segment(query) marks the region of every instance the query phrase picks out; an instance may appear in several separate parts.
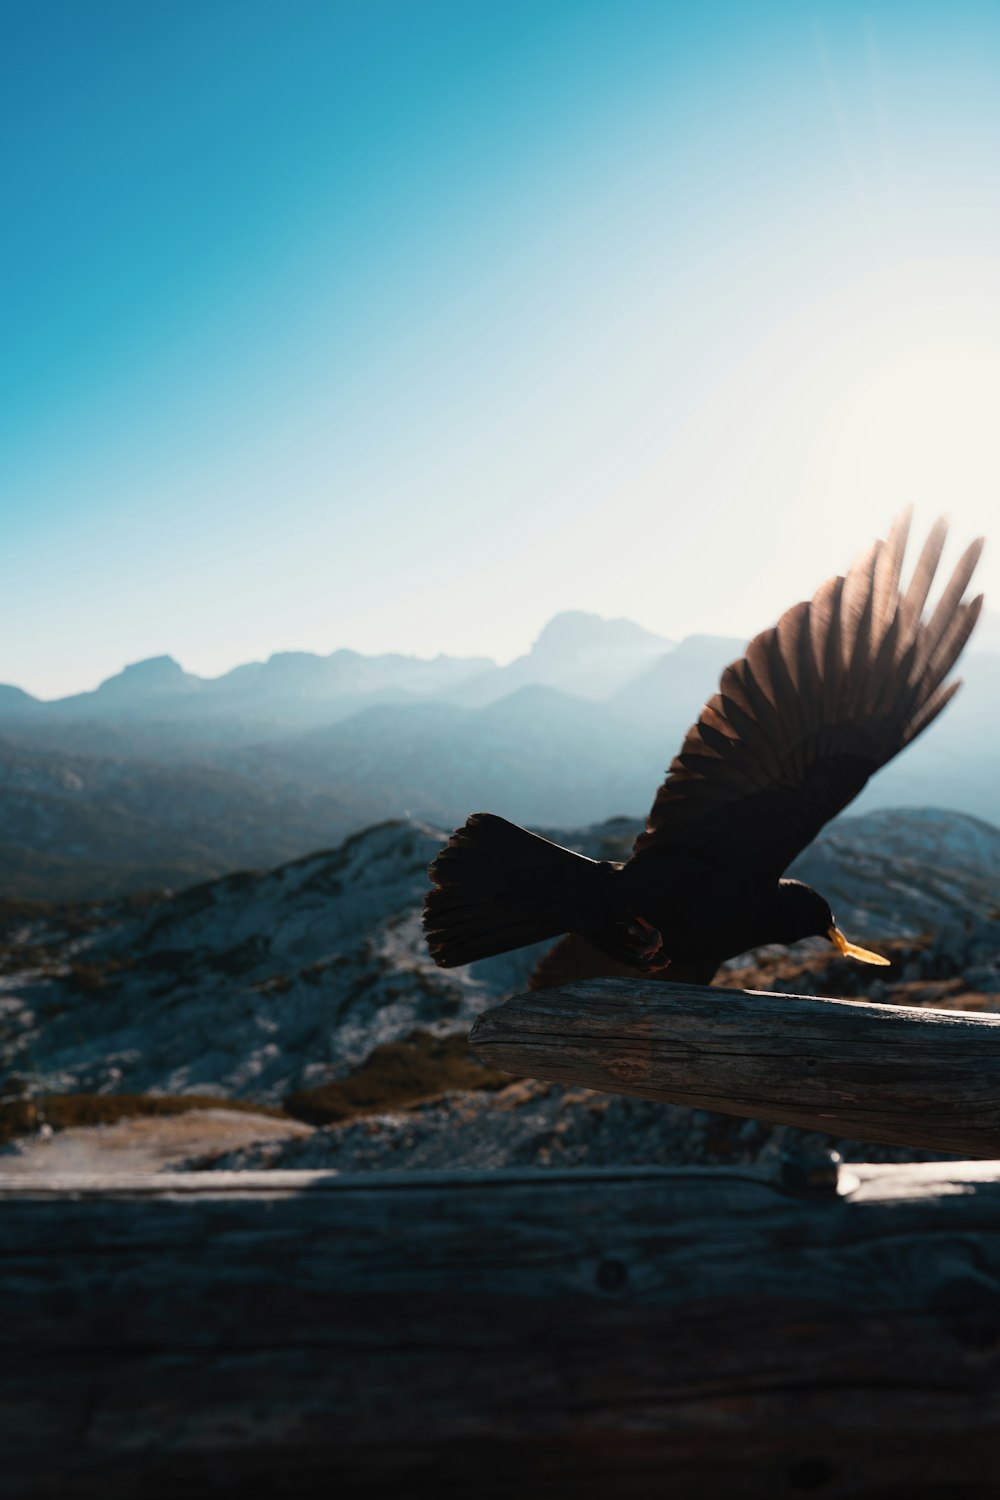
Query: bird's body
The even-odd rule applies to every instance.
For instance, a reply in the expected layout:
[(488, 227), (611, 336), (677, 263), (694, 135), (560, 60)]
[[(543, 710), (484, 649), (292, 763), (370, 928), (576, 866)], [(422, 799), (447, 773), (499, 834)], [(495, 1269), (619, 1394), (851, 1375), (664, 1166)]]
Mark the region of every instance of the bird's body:
[[(620, 872), (621, 906), (639, 914), (660, 934), (664, 954), (674, 962), (719, 964), (723, 960), (770, 942), (794, 941), (798, 935), (801, 891), (809, 889), (798, 882), (757, 880), (742, 872), (737, 874), (708, 861), (672, 859), (658, 862), (655, 871), (640, 862), (628, 861)], [(724, 928), (719, 926), (718, 913), (730, 914)]]
[(823, 896), (782, 873), (822, 826), (854, 798), (872, 774), (914, 739), (944, 707), (959, 684), (946, 680), (976, 621), (982, 600), (962, 601), (983, 544), (967, 549), (928, 620), (923, 612), (945, 537), (943, 522), (932, 530), (905, 591), (899, 586), (907, 528), (902, 521), (843, 577), (829, 580), (810, 601), (796, 606), (751, 642), (745, 657), (729, 666), (674, 759), (630, 859), (621, 864), (589, 860), (491, 814), (475, 814), (456, 832), (430, 869), (434, 888), (425, 900), (425, 929), (434, 959), (446, 968), (564, 933), (574, 934), (552, 952), (548, 981), (594, 957), (588, 972), (635, 972), (706, 983), (722, 960), (767, 943), (789, 943), (806, 936), (826, 936), (844, 952), (871, 962), (885, 961), (845, 941)]

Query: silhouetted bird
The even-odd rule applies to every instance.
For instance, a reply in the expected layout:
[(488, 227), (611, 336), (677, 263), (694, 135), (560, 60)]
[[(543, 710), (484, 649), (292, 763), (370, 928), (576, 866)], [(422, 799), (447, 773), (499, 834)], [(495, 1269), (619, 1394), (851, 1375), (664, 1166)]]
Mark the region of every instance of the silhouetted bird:
[(899, 586), (909, 518), (903, 518), (856, 563), (751, 641), (744, 658), (724, 669), (719, 690), (705, 705), (659, 789), (646, 825), (625, 864), (591, 860), (489, 813), (474, 814), (453, 836), (429, 869), (435, 887), (425, 900), (424, 925), (431, 954), (442, 967), (457, 966), (565, 933), (575, 934), (545, 959), (551, 979), (580, 970), (581, 937), (605, 957), (604, 972), (637, 972), (707, 984), (722, 960), (758, 946), (824, 935), (843, 953), (874, 964), (888, 961), (846, 941), (824, 897), (804, 883), (780, 878), (784, 870), (875, 773), (929, 725), (960, 685), (946, 680), (977, 620), (983, 597), (962, 603), (982, 548), (981, 539), (967, 549), (928, 619), (923, 614), (947, 531), (943, 520), (933, 526), (905, 592)]

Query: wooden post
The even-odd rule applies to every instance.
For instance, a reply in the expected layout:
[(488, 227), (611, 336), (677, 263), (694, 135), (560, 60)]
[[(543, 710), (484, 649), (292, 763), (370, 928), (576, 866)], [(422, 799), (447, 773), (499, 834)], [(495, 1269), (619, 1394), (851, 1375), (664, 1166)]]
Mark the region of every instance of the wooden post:
[(653, 982), (608, 978), (579, 982), (518, 997), (478, 1018), (469, 1038), (473, 1050), (489, 1066), (539, 1078), (797, 1126), (842, 1137), (983, 1158), (1000, 1158), (1000, 1016)]
[(212, 1173), (14, 1183), (0, 1189), (0, 1494), (22, 1500), (177, 1500), (178, 1495), (386, 1500), (437, 1495), (528, 1500), (557, 1497), (779, 1500), (813, 1490), (828, 1500), (994, 1497), (1000, 1465), (1000, 1164), (857, 1167), (808, 1196), (756, 1169), (511, 1170), (487, 1173)]

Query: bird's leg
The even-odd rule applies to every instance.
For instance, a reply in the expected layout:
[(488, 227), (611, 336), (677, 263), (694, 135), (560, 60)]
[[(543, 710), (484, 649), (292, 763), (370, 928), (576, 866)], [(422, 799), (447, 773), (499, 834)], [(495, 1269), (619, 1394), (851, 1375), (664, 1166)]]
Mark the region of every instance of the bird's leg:
[(653, 970), (666, 968), (669, 964), (669, 959), (665, 958), (659, 963), (655, 960), (662, 954), (663, 942), (660, 932), (642, 917), (632, 912), (628, 912), (630, 920), (625, 928), (636, 947), (636, 957), (640, 962), (637, 966)]

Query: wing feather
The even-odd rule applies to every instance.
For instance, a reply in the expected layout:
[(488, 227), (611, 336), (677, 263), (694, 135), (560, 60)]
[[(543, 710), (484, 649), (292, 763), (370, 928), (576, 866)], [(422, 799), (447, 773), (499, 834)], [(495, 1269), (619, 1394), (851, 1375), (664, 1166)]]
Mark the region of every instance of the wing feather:
[(906, 512), (895, 521), (886, 541), (876, 541), (843, 576), (827, 580), (810, 601), (795, 605), (749, 643), (745, 656), (723, 670), (719, 691), (709, 700), (670, 766), (632, 855), (637, 860), (683, 852), (776, 876), (863, 787), (868, 778), (924, 730), (950, 701), (960, 683), (947, 680), (976, 623), (983, 597), (963, 602), (982, 550), (982, 540), (972, 543), (961, 556), (928, 619), (923, 616), (948, 532), (945, 521), (936, 522), (925, 541), (905, 591), (901, 584), (910, 519)]

